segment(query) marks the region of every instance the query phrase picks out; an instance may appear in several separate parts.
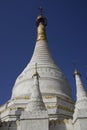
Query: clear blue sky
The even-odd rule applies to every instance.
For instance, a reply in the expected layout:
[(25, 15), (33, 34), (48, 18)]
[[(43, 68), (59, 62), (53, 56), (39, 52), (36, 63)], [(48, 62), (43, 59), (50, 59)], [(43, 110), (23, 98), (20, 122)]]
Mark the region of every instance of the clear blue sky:
[[(13, 86), (17, 77), (22, 71), (28, 63), (32, 55), (36, 40), (36, 28), (35, 24), (36, 18), (39, 13), (38, 7), (40, 6), (40, 0), (0, 0), (0, 104), (6, 103), (5, 102), (9, 99), (10, 99)], [(87, 90), (87, 79), (86, 81), (87, 73), (87, 0), (42, 0), (42, 4), (44, 11), (43, 11), (48, 20), (47, 33), (47, 35), (51, 52), (57, 64), (62, 70), (65, 75), (68, 79), (71, 85), (74, 99), (75, 99), (75, 81), (73, 77), (73, 73), (74, 69), (72, 63), (75, 62), (82, 75), (82, 79), (86, 90)]]

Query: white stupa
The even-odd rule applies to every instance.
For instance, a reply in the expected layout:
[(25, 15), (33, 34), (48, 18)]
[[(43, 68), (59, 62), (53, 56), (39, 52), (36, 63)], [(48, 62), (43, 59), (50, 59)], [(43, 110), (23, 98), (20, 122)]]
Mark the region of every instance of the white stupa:
[(76, 82), (76, 97), (77, 97), (75, 105), (75, 110), (73, 116), (73, 121), (75, 129), (82, 130), (87, 130), (87, 93), (84, 88), (83, 84), (81, 80), (81, 76), (80, 72), (76, 69), (74, 73)]
[[(48, 45), (48, 41), (47, 41), (45, 28), (47, 24), (46, 22), (46, 18), (41, 14), (37, 17), (37, 38), (35, 47), (32, 58), (31, 59), (29, 63), (23, 71), (18, 77), (13, 88), (12, 95), (12, 99), (19, 97), (24, 97), (29, 95), (30, 92), (31, 94), (31, 87), (33, 83), (32, 76), (34, 72), (34, 67), (36, 62), (38, 64), (37, 68), (41, 78), (40, 79), (40, 87), (42, 95), (56, 95), (64, 97), (71, 99), (72, 98), (71, 89), (69, 84), (66, 78), (60, 69), (55, 63), (50, 52)], [(20, 91), (21, 90), (23, 91)]]
[[(21, 74), (17, 78), (13, 87), (11, 99), (4, 104), (4, 105), (0, 107), (0, 130), (87, 130), (87, 99), (86, 93), (81, 82), (79, 73), (75, 70), (76, 85), (77, 91), (76, 96), (77, 94), (77, 98), (76, 105), (72, 99), (72, 95), (71, 88), (66, 78), (59, 67), (56, 65), (53, 59), (48, 46), (48, 41), (46, 35), (46, 31), (47, 19), (43, 16), (42, 12), (42, 8), (40, 8), (40, 14), (37, 18), (36, 22), (37, 28), (37, 38), (35, 47), (32, 58), (26, 67)], [(35, 64), (37, 64), (36, 69), (35, 68)], [(75, 106), (75, 110), (74, 112), (74, 108)], [(84, 114), (82, 113), (84, 110)]]

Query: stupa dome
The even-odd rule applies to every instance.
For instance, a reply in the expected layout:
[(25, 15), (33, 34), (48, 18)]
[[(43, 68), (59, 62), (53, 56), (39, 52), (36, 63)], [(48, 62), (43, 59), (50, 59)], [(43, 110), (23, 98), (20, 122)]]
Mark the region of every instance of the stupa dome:
[(44, 22), (48, 21), (43, 16), (41, 13), (40, 17), (37, 18), (37, 39), (33, 55), (29, 63), (23, 71), (17, 78), (13, 88), (12, 94), (12, 98), (23, 97), (27, 96), (31, 94), (31, 89), (33, 85), (33, 81), (32, 76), (34, 74), (35, 70), (35, 65), (37, 62), (37, 70), (40, 76), (39, 82), (40, 86), (40, 88), (42, 95), (54, 95), (63, 96), (67, 98), (71, 98), (72, 97), (71, 90), (70, 86), (66, 78), (60, 69), (55, 63), (53, 59), (49, 50), (47, 38), (46, 37), (45, 28), (47, 24)]

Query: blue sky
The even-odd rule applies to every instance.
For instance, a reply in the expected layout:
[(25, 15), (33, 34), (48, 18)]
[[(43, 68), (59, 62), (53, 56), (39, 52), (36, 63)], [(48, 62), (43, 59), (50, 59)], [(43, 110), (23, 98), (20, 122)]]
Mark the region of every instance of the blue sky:
[[(11, 96), (13, 86), (17, 77), (22, 71), (28, 63), (29, 62), (32, 55), (36, 40), (36, 28), (35, 24), (36, 18), (39, 14), (39, 10), (38, 9), (40, 5), (40, 0), (0, 0), (0, 104), (4, 104)], [(48, 18), (47, 34), (49, 45), (49, 47), (57, 65), (61, 68), (63, 72), (69, 81), (72, 88), (73, 96), (74, 100), (75, 98), (75, 81), (73, 77), (74, 66), (71, 64), (76, 63), (77, 67), (80, 71), (82, 75), (82, 80), (86, 90), (87, 92), (87, 79), (86, 81), (87, 73), (87, 0), (55, 0), (46, 1), (48, 0), (44, 0), (42, 1), (43, 11), (44, 15)]]

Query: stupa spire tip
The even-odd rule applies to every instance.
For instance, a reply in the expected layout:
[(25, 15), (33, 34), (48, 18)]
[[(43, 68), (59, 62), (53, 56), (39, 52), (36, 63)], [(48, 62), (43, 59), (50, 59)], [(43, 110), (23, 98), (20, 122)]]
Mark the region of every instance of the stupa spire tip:
[(40, 13), (40, 15), (43, 15), (43, 10), (42, 6), (39, 7)]

